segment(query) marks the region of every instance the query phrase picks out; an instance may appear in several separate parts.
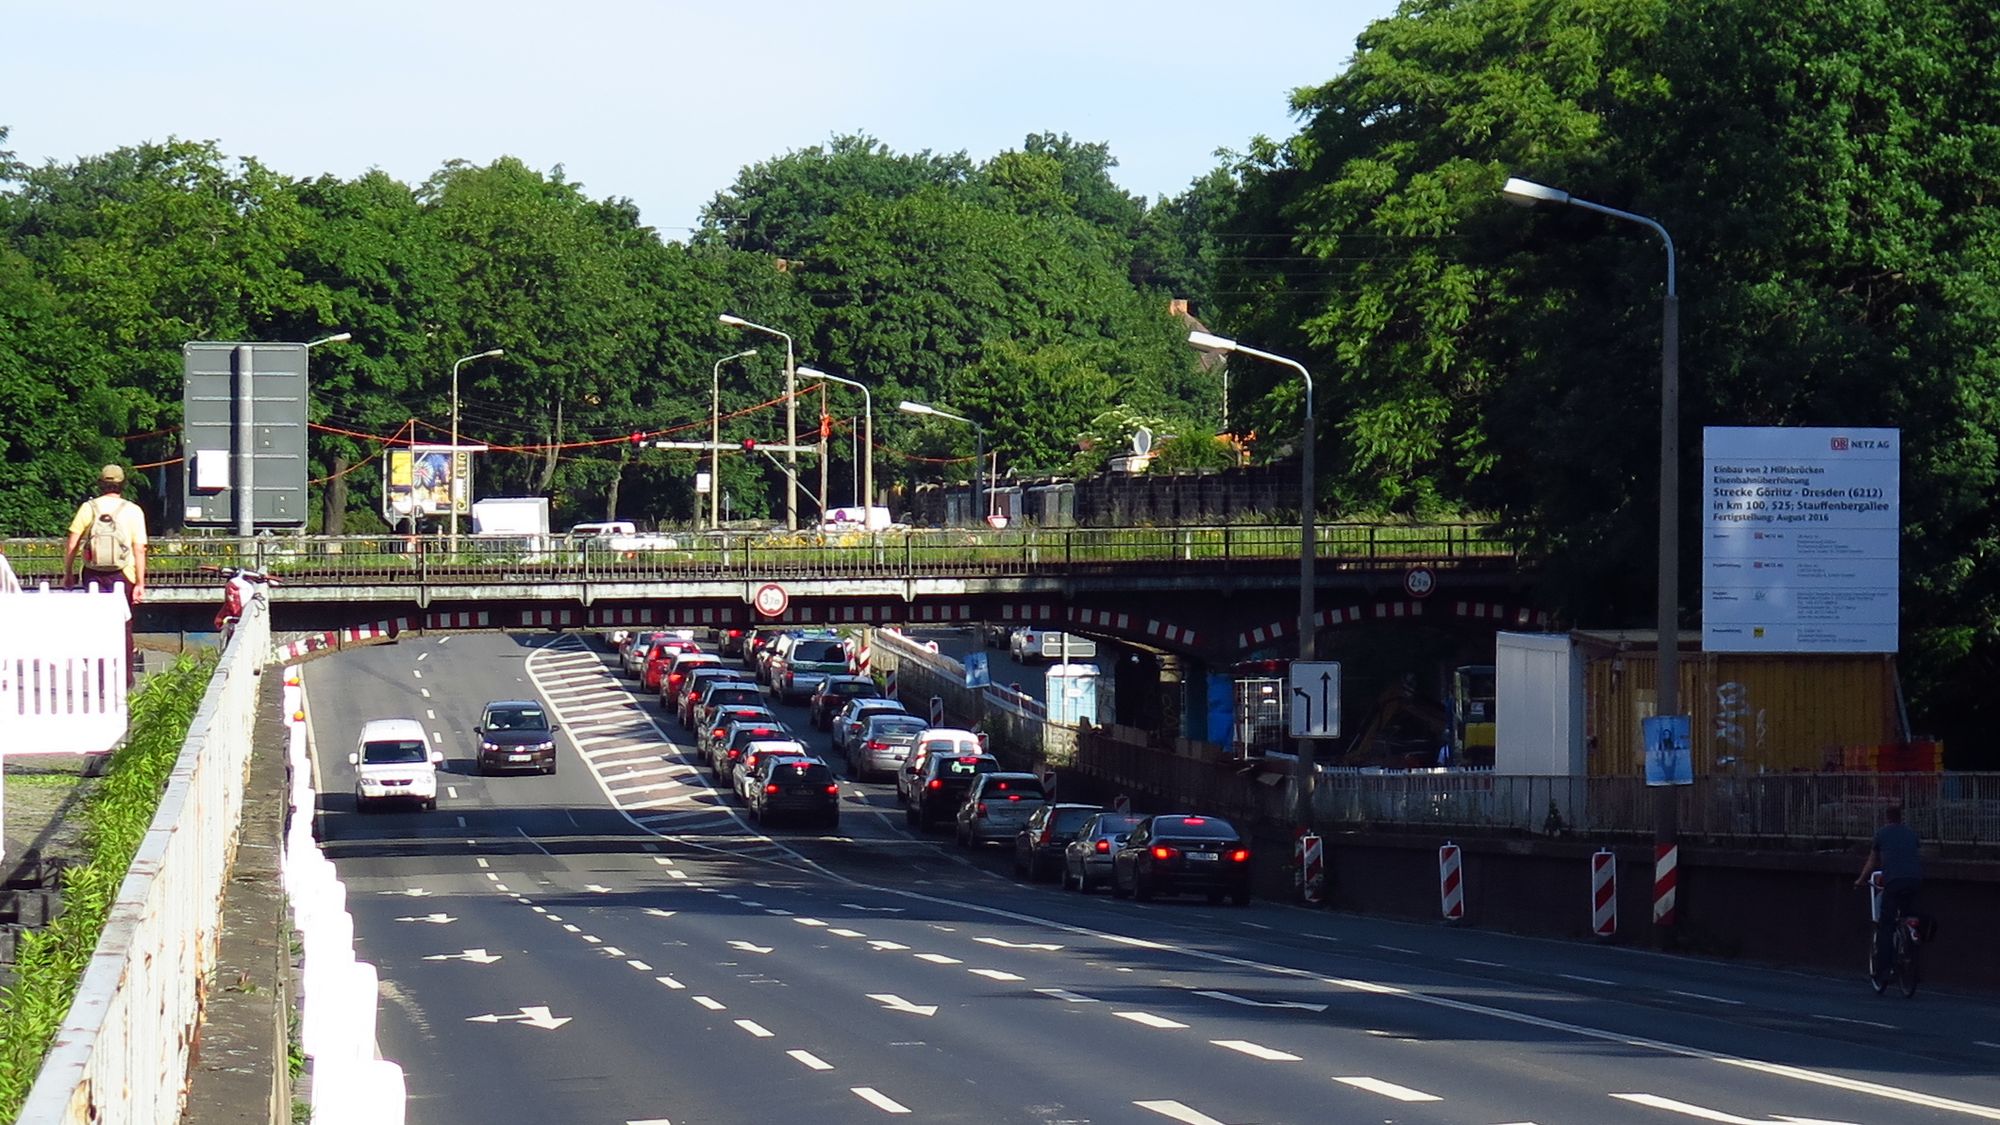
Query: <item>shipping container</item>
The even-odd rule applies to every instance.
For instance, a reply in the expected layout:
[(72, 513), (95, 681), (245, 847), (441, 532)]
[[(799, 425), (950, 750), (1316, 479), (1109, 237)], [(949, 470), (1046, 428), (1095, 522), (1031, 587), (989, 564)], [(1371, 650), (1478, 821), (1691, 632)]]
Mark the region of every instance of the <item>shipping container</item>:
[[(1701, 652), (1698, 633), (1682, 633), (1679, 668), (1680, 709), (1689, 715), (1696, 775), (1841, 770), (1855, 760), (1850, 750), (1906, 741), (1901, 725), (1893, 654), (1760, 654)], [(1592, 776), (1631, 776), (1643, 773), (1640, 721), (1655, 714), (1657, 649), (1655, 632), (1576, 631), (1573, 635), (1585, 660), (1585, 723), (1587, 768)]]

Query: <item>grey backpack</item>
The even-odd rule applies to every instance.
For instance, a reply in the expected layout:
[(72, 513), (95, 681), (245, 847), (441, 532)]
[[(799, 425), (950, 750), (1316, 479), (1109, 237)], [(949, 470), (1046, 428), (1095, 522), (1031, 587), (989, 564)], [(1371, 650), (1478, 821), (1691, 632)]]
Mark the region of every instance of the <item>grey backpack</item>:
[(131, 546), (125, 537), (116, 517), (121, 508), (105, 509), (102, 496), (92, 502), (93, 517), (88, 533), (84, 568), (97, 571), (122, 571), (130, 560)]

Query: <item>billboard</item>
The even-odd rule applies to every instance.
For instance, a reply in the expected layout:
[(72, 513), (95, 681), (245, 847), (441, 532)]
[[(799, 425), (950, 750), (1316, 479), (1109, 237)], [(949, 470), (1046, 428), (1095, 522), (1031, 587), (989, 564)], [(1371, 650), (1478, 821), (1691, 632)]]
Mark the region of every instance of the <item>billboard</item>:
[(1892, 429), (1709, 427), (1704, 430), (1703, 648), (1712, 652), (1896, 653), (1899, 620), (1900, 430)]
[(472, 451), (462, 448), (455, 453), (449, 445), (414, 445), (388, 448), (384, 453), (383, 475), (384, 487), (382, 511), (385, 519), (393, 524), (412, 518), (424, 519), (450, 515), (455, 509), (460, 516), (469, 515), (473, 498), (470, 466)]

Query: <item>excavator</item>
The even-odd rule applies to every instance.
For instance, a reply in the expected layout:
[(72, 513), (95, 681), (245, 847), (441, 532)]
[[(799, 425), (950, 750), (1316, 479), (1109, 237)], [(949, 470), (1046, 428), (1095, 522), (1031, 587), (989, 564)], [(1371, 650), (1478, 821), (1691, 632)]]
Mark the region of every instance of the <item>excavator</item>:
[(1340, 758), (1342, 765), (1391, 768), (1490, 768), (1494, 761), (1496, 677), (1493, 665), (1460, 665), (1450, 672), (1447, 698), (1442, 706), (1416, 692), (1414, 677), (1405, 676), (1390, 684), (1378, 697), (1368, 721), (1357, 733)]

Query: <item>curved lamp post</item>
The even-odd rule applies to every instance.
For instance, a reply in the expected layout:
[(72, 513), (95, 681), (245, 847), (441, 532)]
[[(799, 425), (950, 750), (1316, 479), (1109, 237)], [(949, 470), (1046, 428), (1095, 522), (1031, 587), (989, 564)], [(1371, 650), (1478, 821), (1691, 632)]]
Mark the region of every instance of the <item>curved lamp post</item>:
[(979, 519), (979, 510), (985, 497), (985, 462), (983, 438), (983, 428), (970, 418), (950, 413), (926, 404), (905, 400), (898, 403), (898, 410), (912, 414), (937, 417), (962, 423), (972, 427), (975, 433), (975, 465), (972, 477), (972, 499), (968, 519), (976, 526)]
[(786, 501), (787, 525), (789, 530), (797, 530), (797, 482), (796, 369), (792, 336), (783, 332), (731, 314), (719, 314), (718, 321), (724, 325), (759, 332), (783, 339), (786, 347), (786, 410), (787, 432), (786, 474), (787, 478)]
[(719, 527), (719, 497), (720, 493), (719, 468), (719, 375), (721, 367), (727, 362), (757, 355), (757, 349), (751, 348), (725, 356), (715, 362), (712, 373), (712, 398), (710, 456), (710, 487), (709, 526), (712, 531)]
[[(458, 498), (457, 493), (458, 475), (456, 470), (460, 435), (459, 425), (460, 415), (459, 373), (462, 366), (474, 360), (504, 356), (504, 348), (494, 348), (483, 352), (463, 357), (455, 361), (452, 370), (452, 401), (451, 458), (449, 469), (451, 507), (450, 520), (450, 549), (455, 555), (459, 545)], [(414, 495), (415, 465), (412, 461), (412, 486)], [(415, 506), (413, 502), (412, 509), (414, 518)]]
[(872, 523), (871, 513), (873, 500), (872, 443), (872, 394), (867, 386), (859, 382), (807, 366), (798, 368), (799, 374), (844, 385), (860, 390), (864, 398), (863, 456), (857, 483), (864, 527)]

